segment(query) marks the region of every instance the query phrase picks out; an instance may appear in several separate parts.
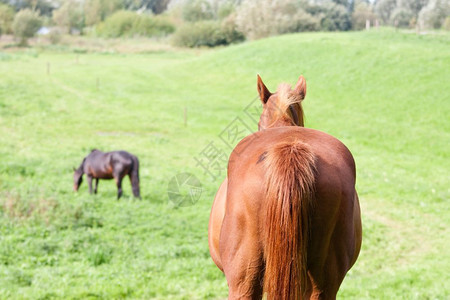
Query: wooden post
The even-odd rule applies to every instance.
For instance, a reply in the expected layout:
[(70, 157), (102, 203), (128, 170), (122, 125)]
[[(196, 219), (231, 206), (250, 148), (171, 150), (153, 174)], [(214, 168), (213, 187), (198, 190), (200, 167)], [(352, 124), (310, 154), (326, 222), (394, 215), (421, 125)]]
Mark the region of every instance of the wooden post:
[(366, 19), (366, 30), (370, 30), (370, 20)]

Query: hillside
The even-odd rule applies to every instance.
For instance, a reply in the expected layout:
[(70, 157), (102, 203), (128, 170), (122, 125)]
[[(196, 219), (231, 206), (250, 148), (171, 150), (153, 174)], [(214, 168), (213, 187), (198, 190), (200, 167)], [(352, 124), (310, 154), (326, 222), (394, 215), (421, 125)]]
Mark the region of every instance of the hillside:
[[(446, 299), (450, 296), (449, 217), (450, 99), (450, 46), (449, 36), (420, 36), (383, 30), (379, 32), (313, 33), (281, 36), (214, 50), (191, 51), (173, 50), (133, 54), (109, 53), (76, 53), (64, 51), (31, 49), (15, 53), (0, 53), (0, 274), (0, 299), (96, 298), (165, 299), (224, 299), (227, 294), (226, 280), (210, 259), (207, 242), (207, 225), (213, 197), (225, 173), (226, 163), (221, 162), (212, 177), (196, 161), (211, 142), (227, 155), (231, 151), (222, 139), (228, 127), (237, 117), (244, 132), (256, 130), (256, 122), (245, 112), (258, 107), (255, 74), (259, 74), (272, 92), (280, 82), (295, 83), (300, 73), (306, 77), (308, 88), (305, 102), (306, 126), (328, 132), (343, 141), (353, 153), (357, 166), (357, 187), (362, 207), (364, 238), (360, 257), (344, 281), (339, 294), (340, 299)], [(142, 201), (132, 199), (128, 178), (124, 182), (124, 199), (115, 200), (116, 189), (113, 182), (100, 181), (98, 196), (89, 196), (85, 182), (77, 194), (72, 191), (72, 167), (77, 167), (92, 148), (107, 150), (125, 149), (137, 155), (141, 162)], [(172, 176), (188, 171), (200, 179), (204, 189), (199, 202), (179, 208), (168, 200), (167, 187)]]

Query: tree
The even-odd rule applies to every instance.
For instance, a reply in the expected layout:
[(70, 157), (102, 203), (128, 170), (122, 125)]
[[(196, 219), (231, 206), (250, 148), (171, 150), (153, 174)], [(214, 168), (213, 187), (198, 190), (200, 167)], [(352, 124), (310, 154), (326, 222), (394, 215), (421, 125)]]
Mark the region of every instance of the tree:
[(366, 20), (373, 22), (375, 21), (376, 17), (372, 10), (371, 6), (365, 2), (360, 2), (356, 4), (354, 11), (352, 14), (352, 25), (353, 29), (359, 30), (364, 29), (366, 22)]
[(77, 29), (81, 31), (84, 26), (84, 18), (81, 3), (76, 0), (66, 0), (63, 5), (56, 10), (53, 11), (53, 19), (58, 26), (65, 29), (69, 34), (73, 28)]
[(351, 29), (351, 18), (345, 7), (330, 1), (328, 1), (320, 5), (313, 5), (308, 7), (306, 10), (314, 16), (318, 16), (321, 20), (320, 22), (322, 30), (331, 31), (345, 31)]
[(393, 10), (390, 19), (391, 24), (397, 27), (408, 27), (410, 26), (411, 22), (415, 17), (414, 18), (414, 13), (410, 10), (406, 8), (402, 7), (398, 7)]
[(0, 3), (0, 35), (3, 34), (7, 34), (12, 32), (11, 26), (14, 18), (14, 11), (12, 7), (8, 5)]
[(189, 0), (184, 4), (183, 11), (183, 19), (189, 22), (193, 22), (205, 20), (210, 20), (214, 18), (214, 12), (212, 7), (210, 3), (206, 0)]
[(397, 7), (400, 8), (405, 11), (409, 11), (413, 16), (417, 18), (419, 13), (422, 9), (424, 7), (428, 4), (429, 0), (397, 0)]
[(124, 5), (122, 0), (86, 0), (84, 3), (84, 21), (86, 26), (92, 26), (99, 23), (105, 20), (109, 16), (117, 11), (123, 9)]
[(20, 46), (27, 46), (27, 39), (34, 36), (41, 26), (42, 25), (42, 21), (38, 13), (29, 9), (25, 9), (20, 11), (15, 15), (12, 27), (15, 36), (20, 38)]
[(450, 15), (450, 5), (449, 1), (441, 0), (430, 0), (430, 2), (420, 11), (419, 16), (419, 21), (427, 28), (433, 28), (437, 29), (443, 26), (446, 18)]
[(59, 0), (0, 0), (0, 2), (2, 2), (8, 4), (13, 7), (16, 11), (22, 10), (26, 8), (28, 8), (34, 11), (39, 11), (40, 15), (47, 16), (51, 16), (53, 9), (58, 6), (59, 2)]
[(168, 5), (170, 1), (168, 0), (124, 0), (124, 8), (128, 10), (150, 10), (155, 14), (159, 14), (166, 10)]
[(85, 25), (90, 26), (92, 26), (101, 22), (102, 20), (102, 5), (101, 0), (88, 0), (85, 2), (84, 11), (84, 15)]
[(392, 12), (393, 12), (396, 7), (396, 0), (380, 0), (376, 3), (375, 8), (375, 12), (378, 17), (382, 20), (384, 24), (388, 24), (390, 20)]

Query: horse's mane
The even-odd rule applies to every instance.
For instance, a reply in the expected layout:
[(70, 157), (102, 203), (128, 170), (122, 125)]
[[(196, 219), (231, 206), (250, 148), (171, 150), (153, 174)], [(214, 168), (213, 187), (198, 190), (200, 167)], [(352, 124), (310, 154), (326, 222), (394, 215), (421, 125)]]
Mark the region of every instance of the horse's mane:
[(281, 83), (277, 89), (277, 101), (276, 105), (278, 109), (273, 113), (278, 114), (278, 118), (285, 118), (290, 119), (295, 124), (294, 118), (291, 111), (289, 107), (296, 104), (299, 106), (300, 110), (299, 120), (300, 122), (300, 126), (303, 126), (303, 122), (304, 118), (303, 110), (301, 104), (302, 99), (303, 101), (303, 95), (299, 94), (292, 90), (290, 85), (286, 83)]

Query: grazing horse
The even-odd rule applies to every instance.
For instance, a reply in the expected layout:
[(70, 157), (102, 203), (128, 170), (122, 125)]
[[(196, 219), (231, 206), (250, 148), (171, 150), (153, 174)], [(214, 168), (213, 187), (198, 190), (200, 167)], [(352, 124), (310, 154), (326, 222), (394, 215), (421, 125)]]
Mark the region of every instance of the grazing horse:
[(282, 300), (303, 299), (334, 299), (347, 272), (356, 261), (361, 247), (362, 235), (359, 200), (355, 188), (356, 173), (354, 160), (349, 150), (337, 139), (323, 132), (303, 127), (303, 112), (301, 104), (306, 94), (306, 82), (301, 75), (293, 91), (288, 84), (281, 84), (275, 93), (270, 93), (258, 75), (257, 88), (264, 108), (258, 125), (259, 131), (243, 139), (235, 148), (230, 156), (227, 177), (220, 187), (214, 200), (209, 223), (209, 246), (212, 259), (224, 273), (229, 286), (229, 299), (261, 299), (265, 293), (268, 299)]
[(94, 193), (97, 193), (98, 183), (99, 179), (114, 179), (118, 189), (118, 200), (122, 195), (122, 179), (127, 175), (129, 175), (132, 187), (133, 195), (138, 198), (140, 198), (139, 178), (139, 162), (137, 157), (125, 151), (104, 152), (94, 149), (89, 155), (84, 158), (80, 166), (76, 170), (74, 167), (74, 191), (78, 191), (79, 187), (82, 182), (82, 178), (83, 174), (86, 174), (89, 186), (89, 191), (92, 195), (92, 179), (95, 179), (95, 186)]

